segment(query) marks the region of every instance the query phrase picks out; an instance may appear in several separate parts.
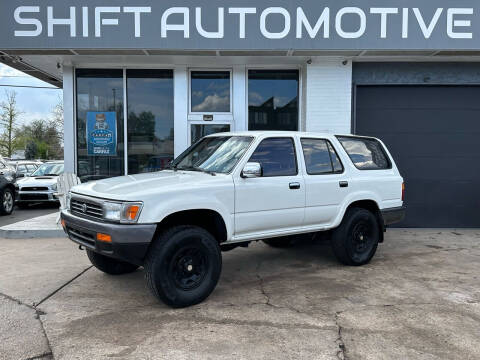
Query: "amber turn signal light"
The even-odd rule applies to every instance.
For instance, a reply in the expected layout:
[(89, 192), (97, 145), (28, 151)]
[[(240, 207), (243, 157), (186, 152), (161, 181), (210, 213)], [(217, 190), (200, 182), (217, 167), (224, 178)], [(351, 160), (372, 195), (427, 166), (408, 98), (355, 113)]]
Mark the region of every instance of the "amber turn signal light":
[(126, 208), (125, 217), (126, 215), (126, 220), (131, 221), (135, 221), (140, 210), (140, 206), (138, 205), (131, 205)]
[(112, 242), (111, 236), (106, 234), (99, 233), (98, 232), (96, 237), (98, 241), (110, 243)]
[(61, 219), (61, 224), (64, 229), (66, 228), (66, 224), (64, 219)]

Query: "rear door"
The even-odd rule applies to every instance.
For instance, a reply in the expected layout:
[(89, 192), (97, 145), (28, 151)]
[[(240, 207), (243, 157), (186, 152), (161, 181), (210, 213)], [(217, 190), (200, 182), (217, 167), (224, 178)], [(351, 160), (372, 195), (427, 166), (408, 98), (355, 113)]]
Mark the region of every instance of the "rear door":
[(348, 193), (348, 188), (349, 184), (346, 171), (334, 147), (330, 141), (326, 139), (305, 137), (301, 139), (302, 151), (305, 163), (306, 208), (304, 226), (311, 227), (326, 226), (334, 221), (339, 211), (341, 205)]
[(300, 170), (295, 140), (293, 137), (270, 137), (262, 140), (247, 162), (258, 162), (262, 166), (263, 176), (256, 178), (243, 178), (239, 175), (235, 177), (235, 235), (239, 236), (257, 233), (278, 233), (293, 228), (297, 228), (303, 226), (305, 201), (305, 190), (304, 179)]

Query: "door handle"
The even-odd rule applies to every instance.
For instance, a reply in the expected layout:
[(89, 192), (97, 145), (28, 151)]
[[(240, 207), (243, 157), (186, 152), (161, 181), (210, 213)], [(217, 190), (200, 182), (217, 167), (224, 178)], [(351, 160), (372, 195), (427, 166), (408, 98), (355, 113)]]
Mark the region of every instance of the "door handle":
[(300, 183), (298, 182), (293, 182), (289, 184), (289, 188), (293, 190), (300, 189)]
[(349, 186), (349, 185), (348, 181), (341, 181), (340, 180), (339, 185), (341, 188), (345, 188)]

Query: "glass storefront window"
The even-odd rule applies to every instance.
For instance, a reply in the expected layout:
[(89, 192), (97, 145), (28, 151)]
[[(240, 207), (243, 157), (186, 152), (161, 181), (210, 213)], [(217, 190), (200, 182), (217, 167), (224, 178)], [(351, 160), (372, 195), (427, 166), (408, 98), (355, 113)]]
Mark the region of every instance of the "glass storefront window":
[(195, 143), (203, 137), (209, 135), (224, 132), (229, 132), (230, 130), (230, 125), (226, 124), (210, 124), (206, 125), (202, 124), (194, 124), (192, 125), (191, 126), (191, 143), (193, 144)]
[(249, 130), (274, 130), (297, 131), (299, 120), (299, 70), (248, 70), (248, 93), (249, 115)]
[(127, 76), (128, 142), (128, 170), (129, 174), (159, 171), (167, 167), (174, 156), (174, 107), (173, 70), (127, 70)]
[(231, 113), (231, 71), (191, 71), (191, 87), (190, 91), (191, 103), (191, 112), (198, 113)]
[(77, 106), (77, 170), (82, 182), (109, 177), (124, 175), (124, 107), (123, 84), (123, 70), (106, 70), (76, 69)]

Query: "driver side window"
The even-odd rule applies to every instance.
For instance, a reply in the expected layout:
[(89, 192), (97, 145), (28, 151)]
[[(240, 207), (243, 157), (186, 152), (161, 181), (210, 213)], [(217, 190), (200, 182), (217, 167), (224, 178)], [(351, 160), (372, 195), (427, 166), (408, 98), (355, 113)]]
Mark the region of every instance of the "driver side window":
[(294, 176), (298, 174), (298, 169), (294, 143), (292, 138), (280, 137), (282, 138), (268, 138), (262, 141), (250, 158), (249, 162), (255, 162), (260, 163), (264, 177), (287, 176)]

